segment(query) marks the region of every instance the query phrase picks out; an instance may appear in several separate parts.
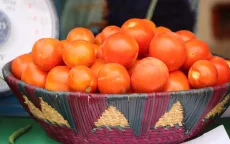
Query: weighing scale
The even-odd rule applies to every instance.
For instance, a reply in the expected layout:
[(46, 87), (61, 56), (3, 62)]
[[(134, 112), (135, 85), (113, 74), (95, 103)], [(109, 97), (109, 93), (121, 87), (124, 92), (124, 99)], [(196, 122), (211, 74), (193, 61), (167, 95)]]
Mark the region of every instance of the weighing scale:
[[(59, 38), (59, 23), (56, 9), (53, 1), (51, 0), (0, 0), (0, 67), (1, 71), (0, 73), (0, 77), (2, 77), (2, 67), (8, 62), (12, 60), (16, 57), (22, 54), (31, 52), (34, 42), (41, 38), (48, 37)], [(0, 103), (2, 97), (12, 96), (10, 89), (4, 81), (0, 79)], [(0, 109), (1, 111), (1, 106)]]

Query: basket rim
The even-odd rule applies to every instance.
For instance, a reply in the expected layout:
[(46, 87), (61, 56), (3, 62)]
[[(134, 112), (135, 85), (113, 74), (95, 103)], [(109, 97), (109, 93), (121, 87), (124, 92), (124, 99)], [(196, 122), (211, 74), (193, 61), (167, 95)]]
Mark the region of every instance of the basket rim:
[(143, 93), (136, 93), (118, 94), (108, 94), (94, 93), (78, 92), (74, 92), (68, 91), (70, 92), (62, 91), (51, 91), (44, 88), (37, 87), (26, 83), (16, 78), (12, 73), (11, 69), (11, 65), (12, 61), (10, 61), (3, 66), (2, 71), (4, 79), (7, 81), (6, 78), (9, 76), (11, 76), (12, 80), (18, 83), (22, 83), (40, 91), (42, 91), (45, 93), (56, 93), (57, 95), (61, 93), (64, 94), (73, 95), (77, 95), (82, 97), (83, 96), (87, 96), (87, 97), (92, 95), (101, 96), (101, 97), (104, 96), (106, 97), (106, 95), (113, 96), (124, 97), (128, 97), (132, 96), (134, 97), (138, 95), (139, 96), (144, 95), (142, 96), (151, 95), (165, 95), (169, 94), (180, 95), (182, 94), (185, 95), (193, 93), (207, 92), (211, 90), (212, 89), (220, 89), (224, 87), (228, 87), (230, 86), (230, 82), (219, 85), (214, 86), (210, 87), (206, 87), (198, 89), (194, 89), (178, 91), (162, 92)]

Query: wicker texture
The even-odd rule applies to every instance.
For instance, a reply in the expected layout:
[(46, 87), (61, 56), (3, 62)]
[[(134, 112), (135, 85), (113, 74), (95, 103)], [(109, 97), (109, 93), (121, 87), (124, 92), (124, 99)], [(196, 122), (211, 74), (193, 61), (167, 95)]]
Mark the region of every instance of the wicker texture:
[(167, 112), (161, 117), (157, 123), (156, 122), (155, 128), (168, 126), (168, 124), (171, 128), (172, 127), (177, 124), (180, 126), (182, 126), (183, 114), (183, 110), (180, 102), (178, 102), (174, 104), (169, 112)]
[(22, 97), (25, 99), (25, 104), (27, 104), (29, 109), (30, 109), (31, 113), (36, 117), (40, 119), (49, 121), (49, 122), (58, 124), (59, 125), (63, 125), (69, 127), (70, 127), (68, 122), (65, 120), (64, 119), (58, 112), (45, 102), (44, 102), (42, 98), (40, 98), (41, 104), (41, 110), (40, 110), (34, 106), (34, 104), (28, 100), (29, 99), (25, 96)]
[(116, 109), (116, 107), (112, 106), (111, 106), (106, 110), (105, 111), (97, 122), (95, 122), (95, 126), (100, 127), (106, 126), (109, 127), (117, 127), (115, 126), (125, 127), (129, 126), (127, 119), (125, 118), (123, 114)]
[(83, 93), (52, 92), (42, 89), (34, 87), (16, 79), (12, 74), (10, 70), (10, 63), (3, 67), (3, 74), (6, 81), (21, 103), (29, 113), (45, 130), (49, 136), (62, 143), (67, 144), (102, 143), (133, 143), (153, 143), (162, 144), (169, 143), (176, 144), (190, 139), (201, 134), (207, 125), (211, 123), (223, 113), (230, 104), (230, 83), (218, 86), (196, 90), (177, 92), (138, 94), (116, 95), (89, 94)]

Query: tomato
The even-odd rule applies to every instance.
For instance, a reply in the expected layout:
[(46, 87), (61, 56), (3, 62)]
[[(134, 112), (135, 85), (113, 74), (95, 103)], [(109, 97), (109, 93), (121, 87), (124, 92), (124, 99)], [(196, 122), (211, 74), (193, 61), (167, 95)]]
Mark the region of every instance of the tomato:
[(15, 58), (12, 62), (11, 66), (11, 70), (13, 74), (16, 78), (21, 80), (21, 76), (23, 72), (28, 65), (28, 64), (32, 62), (32, 58), (31, 54), (25, 54), (21, 55)]
[(104, 60), (102, 59), (96, 59), (95, 61), (90, 67), (95, 75), (97, 78), (98, 76), (98, 74), (102, 67), (106, 64)]
[(63, 51), (62, 56), (65, 64), (70, 68), (72, 68), (76, 66), (81, 65), (89, 66), (94, 62), (96, 57), (95, 55), (95, 51), (92, 44), (87, 42), (83, 40), (77, 40), (69, 43)]
[(179, 70), (174, 71), (169, 73), (169, 78), (167, 83), (165, 87), (164, 86), (164, 91), (177, 91), (188, 90), (190, 89), (190, 85), (188, 79), (185, 74), (181, 71)]
[(141, 60), (140, 61), (138, 65), (134, 70), (131, 76), (131, 85), (134, 92), (140, 93), (144, 93), (157, 92), (162, 91), (165, 86), (167, 83), (169, 76), (169, 74), (167, 66), (160, 60), (156, 58), (150, 57), (148, 57)]
[(209, 52), (209, 54), (207, 58), (208, 59), (212, 58), (213, 56), (211, 52)]
[(47, 72), (43, 71), (32, 62), (28, 64), (28, 65), (23, 72), (21, 78), (21, 80), (28, 84), (30, 84), (30, 85), (42, 88), (46, 87), (45, 86), (47, 74)]
[(208, 60), (214, 64), (216, 68), (218, 73), (217, 84), (218, 85), (226, 83), (229, 81), (230, 72), (229, 67), (226, 61), (222, 58), (217, 56), (214, 56)]
[(66, 66), (57, 66), (50, 70), (47, 76), (46, 81), (45, 87), (47, 90), (54, 91), (70, 91), (70, 88), (68, 84), (68, 76), (70, 69)]
[(102, 49), (104, 45), (102, 44), (103, 45), (99, 46), (98, 51), (96, 57), (96, 58), (101, 59), (105, 58), (104, 57), (102, 51)]
[(124, 66), (121, 65), (116, 63), (111, 63), (104, 65), (101, 69), (98, 74), (98, 88), (100, 92), (100, 93), (109, 94), (122, 94), (127, 93), (130, 88), (130, 77), (127, 71)]
[(110, 36), (113, 34), (114, 34), (120, 31), (120, 28), (118, 26), (110, 25), (112, 26), (108, 26), (103, 29), (101, 33), (102, 41), (102, 43)]
[(218, 73), (216, 68), (214, 64), (211, 62), (207, 60), (200, 60), (196, 62), (192, 65), (192, 66), (189, 71), (188, 78), (190, 85), (195, 88), (200, 88), (212, 86), (216, 85), (218, 76)]
[(33, 61), (38, 67), (44, 71), (49, 71), (54, 67), (61, 65), (63, 65), (62, 54), (63, 46), (61, 42), (60, 41), (53, 38), (42, 38), (35, 42), (32, 49), (32, 57)]
[(126, 21), (125, 22), (121, 27), (121, 29), (124, 29), (131, 28), (139, 24), (139, 23), (143, 23), (143, 20), (138, 18), (132, 18), (130, 19), (129, 19)]
[(126, 92), (129, 94), (133, 93), (132, 87), (130, 86), (129, 90)]
[(129, 75), (131, 76), (133, 72), (140, 62), (140, 60), (136, 60), (135, 62), (128, 70)]
[(73, 68), (72, 68), (69, 73), (68, 80), (69, 85), (72, 91), (81, 92), (93, 93), (96, 92), (97, 88), (97, 79), (95, 75), (93, 73), (91, 69), (85, 66), (77, 66)]
[(95, 55), (96, 57), (100, 46), (97, 44), (92, 44), (93, 48), (95, 52)]
[(107, 63), (118, 63), (126, 67), (127, 68), (131, 66), (136, 60), (138, 55), (139, 48), (137, 43), (134, 38), (133, 38), (127, 34), (120, 32), (112, 35), (106, 40), (102, 46), (103, 46), (102, 51), (104, 59)]
[(94, 43), (94, 35), (89, 29), (81, 27), (78, 27), (73, 29), (68, 33), (67, 38), (67, 40), (71, 41), (78, 40), (84, 40), (91, 43)]
[(210, 56), (210, 51), (208, 45), (204, 42), (200, 40), (196, 39), (191, 39), (193, 40), (190, 40), (185, 43), (186, 47), (186, 58), (185, 62), (183, 66), (183, 69), (190, 69), (190, 68), (196, 61), (201, 60), (205, 60), (209, 58)]
[(191, 40), (191, 39), (195, 39), (196, 38), (195, 34), (190, 31), (186, 30), (182, 30), (175, 32), (181, 36), (181, 37), (185, 42)]
[[(230, 70), (230, 61), (229, 60), (225, 60), (227, 63), (229, 67), (229, 72)], [(230, 76), (229, 74), (229, 78), (228, 82), (230, 82)]]
[(157, 36), (151, 41), (149, 49), (149, 56), (157, 58), (164, 62), (167, 66), (170, 72), (178, 69), (184, 64), (186, 57), (186, 48), (183, 40), (176, 34), (172, 32), (166, 32), (168, 33), (164, 33)]
[(95, 43), (99, 45), (101, 45), (103, 40), (102, 35), (102, 33), (100, 33), (96, 35), (95, 39)]
[(134, 19), (130, 19), (124, 23), (121, 28), (123, 32), (131, 36), (135, 39), (139, 46), (139, 55), (144, 55), (148, 54), (149, 50), (149, 45), (154, 36), (154, 33), (150, 26), (145, 22), (143, 20), (137, 19), (139, 20)]
[(70, 41), (66, 40), (62, 40), (60, 41), (62, 44), (64, 49), (66, 46), (67, 45), (68, 45)]
[(163, 33), (172, 32), (170, 29), (162, 26), (158, 26), (160, 27), (156, 27), (154, 31), (155, 35), (156, 36)]
[(148, 19), (141, 19), (145, 22), (146, 22), (153, 31), (156, 29), (156, 26), (154, 22)]

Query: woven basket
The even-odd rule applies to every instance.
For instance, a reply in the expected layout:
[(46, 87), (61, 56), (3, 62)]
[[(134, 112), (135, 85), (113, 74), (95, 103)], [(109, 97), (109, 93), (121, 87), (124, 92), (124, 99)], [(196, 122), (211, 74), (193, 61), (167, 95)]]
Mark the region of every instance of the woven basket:
[(136, 144), (137, 143), (155, 143), (159, 144), (168, 143), (179, 143), (188, 140), (197, 136), (203, 132), (206, 126), (210, 124), (224, 112), (230, 104), (229, 98), (230, 96), (230, 83), (212, 87), (194, 90), (177, 92), (169, 92), (142, 94), (131, 94), (115, 95), (109, 94), (105, 95), (101, 94), (72, 93), (68, 92), (52, 92), (26, 84), (13, 76), (10, 69), (11, 63), (7, 63), (3, 69), (3, 74), (6, 81), (20, 102), (29, 113), (45, 130), (50, 137), (62, 143), (67, 144), (101, 143), (105, 144), (118, 143)]

